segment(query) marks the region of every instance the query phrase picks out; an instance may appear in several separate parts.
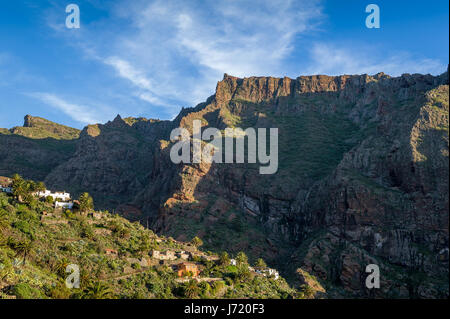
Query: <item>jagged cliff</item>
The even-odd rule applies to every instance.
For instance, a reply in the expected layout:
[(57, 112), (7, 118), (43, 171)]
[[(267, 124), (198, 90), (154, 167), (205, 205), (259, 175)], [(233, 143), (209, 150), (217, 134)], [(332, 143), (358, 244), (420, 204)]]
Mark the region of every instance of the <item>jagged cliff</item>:
[[(75, 141), (76, 149), (72, 152), (64, 152), (66, 158), (59, 158), (55, 166), (37, 176), (53, 187), (66, 189), (76, 193), (81, 189), (89, 191), (101, 207), (116, 208), (126, 217), (148, 223), (158, 232), (185, 240), (197, 235), (203, 238), (206, 246), (234, 251), (245, 250), (252, 256), (263, 256), (293, 281), (305, 282), (304, 272), (314, 274), (322, 283), (330, 297), (339, 296), (420, 297), (427, 298), (448, 296), (448, 72), (439, 77), (415, 74), (393, 78), (381, 73), (374, 76), (363, 75), (341, 76), (303, 76), (296, 79), (259, 77), (241, 79), (227, 75), (218, 83), (215, 95), (194, 108), (183, 109), (174, 121), (158, 121), (142, 119), (116, 119), (103, 125), (87, 126)], [(279, 127), (279, 171), (273, 175), (260, 175), (256, 164), (173, 164), (169, 158), (171, 129), (179, 126), (191, 129), (193, 119), (201, 119), (204, 127)], [(31, 143), (25, 148), (33, 150), (36, 140), (9, 132), (0, 136), (0, 174), (20, 173), (35, 178), (32, 164), (15, 165), (16, 159), (27, 159), (22, 154), (22, 144)], [(365, 266), (373, 262), (381, 268), (381, 290), (365, 289)], [(39, 157), (53, 156), (45, 150), (38, 149)]]

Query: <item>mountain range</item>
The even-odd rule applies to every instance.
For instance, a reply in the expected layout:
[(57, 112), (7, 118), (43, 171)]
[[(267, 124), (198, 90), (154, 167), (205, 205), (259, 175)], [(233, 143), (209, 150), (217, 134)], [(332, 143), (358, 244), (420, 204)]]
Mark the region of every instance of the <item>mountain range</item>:
[[(393, 78), (381, 72), (375, 75), (301, 76), (295, 79), (266, 77), (237, 78), (226, 74), (217, 85), (215, 94), (193, 108), (184, 108), (174, 120), (166, 121), (142, 118), (117, 118), (104, 124), (92, 124), (78, 130), (27, 114), (23, 126), (0, 130), (0, 175), (9, 176), (18, 173), (26, 178), (44, 181), (49, 189), (68, 191), (76, 195), (86, 191), (92, 195), (98, 208), (113, 210), (129, 220), (138, 221), (160, 234), (185, 242), (198, 235), (204, 242), (204, 247), (216, 251), (246, 252), (252, 260), (263, 257), (269, 265), (278, 268), (290, 283), (300, 285), (306, 281), (304, 273), (313, 274), (320, 282), (329, 297), (440, 298), (449, 296), (448, 190), (449, 166), (448, 112), (449, 108), (449, 85), (447, 72), (439, 76), (411, 74)], [(260, 175), (257, 164), (174, 164), (170, 159), (170, 133), (174, 128), (183, 127), (192, 132), (192, 120), (202, 120), (203, 128), (212, 127), (222, 130), (228, 127), (279, 128), (279, 168), (275, 175)], [(366, 267), (371, 263), (380, 267), (380, 289), (366, 289)]]

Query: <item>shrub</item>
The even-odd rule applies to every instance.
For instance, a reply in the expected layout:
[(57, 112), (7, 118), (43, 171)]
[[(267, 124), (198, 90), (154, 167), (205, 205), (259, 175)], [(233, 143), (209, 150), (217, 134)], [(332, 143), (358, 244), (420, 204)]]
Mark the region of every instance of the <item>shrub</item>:
[(19, 283), (13, 287), (12, 292), (19, 299), (39, 299), (43, 298), (42, 294), (41, 293), (38, 289), (32, 287), (26, 283)]
[(191, 243), (193, 243), (191, 244), (198, 248), (199, 247), (203, 245), (203, 241), (198, 237), (196, 236), (192, 239)]
[(8, 228), (10, 225), (10, 224), (7, 212), (4, 210), (0, 208), (0, 232), (4, 229)]
[(29, 221), (27, 222), (38, 221), (39, 219), (37, 213), (34, 211), (29, 210), (27, 207), (19, 206), (18, 211), (18, 216), (20, 220)]
[(21, 220), (18, 221), (13, 223), (13, 227), (28, 235), (32, 238), (34, 238), (34, 233), (30, 225), (27, 221)]
[(63, 214), (67, 219), (73, 219), (75, 216), (73, 212), (70, 210), (68, 209), (64, 211)]
[(243, 265), (239, 267), (236, 278), (237, 279), (242, 282), (244, 282), (250, 280), (252, 277), (251, 273), (246, 265)]
[(92, 226), (86, 223), (82, 223), (81, 226), (81, 231), (80, 233), (81, 237), (91, 239), (94, 237), (94, 232)]
[(315, 294), (315, 292), (313, 288), (308, 285), (305, 284), (300, 287), (300, 298), (303, 299), (313, 299)]
[(48, 294), (50, 298), (55, 299), (67, 299), (69, 298), (71, 294), (71, 290), (68, 288), (67, 288), (65, 284), (61, 284), (61, 283), (51, 288), (50, 289)]

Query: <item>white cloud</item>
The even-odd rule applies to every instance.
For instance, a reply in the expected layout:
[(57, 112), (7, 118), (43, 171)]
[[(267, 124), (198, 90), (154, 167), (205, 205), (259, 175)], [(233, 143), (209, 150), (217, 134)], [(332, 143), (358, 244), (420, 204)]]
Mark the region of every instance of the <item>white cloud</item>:
[(61, 111), (72, 118), (74, 120), (84, 124), (89, 124), (100, 123), (103, 116), (99, 115), (105, 110), (96, 110), (92, 106), (82, 105), (71, 103), (53, 94), (41, 92), (37, 92), (28, 94), (26, 94), (41, 101), (44, 103)]
[(132, 66), (129, 62), (114, 56), (108, 58), (104, 60), (104, 63), (113, 67), (118, 73), (121, 77), (128, 80), (141, 91), (134, 95), (145, 101), (155, 105), (166, 106), (170, 106), (165, 102), (161, 99), (154, 93), (152, 88), (155, 87), (152, 83), (152, 80), (146, 77), (144, 73), (138, 70)]
[[(112, 55), (102, 60), (108, 65), (113, 67), (119, 76), (130, 81), (140, 92), (136, 96), (153, 104), (172, 105), (174, 100), (190, 106), (205, 100), (209, 95), (213, 94), (216, 83), (226, 73), (237, 76), (272, 75), (282, 75), (282, 62), (291, 53), (296, 37), (314, 28), (314, 22), (322, 16), (318, 1), (292, 1), (276, 0), (260, 2), (236, 0), (206, 3), (184, 2), (169, 0), (157, 0), (150, 3), (146, 1), (137, 1), (131, 5), (127, 1), (118, 6), (116, 14), (132, 23), (132, 27), (119, 34), (107, 50)], [(97, 47), (101, 52), (106, 49)]]
[(147, 90), (151, 90), (151, 81), (144, 76), (141, 72), (137, 70), (128, 62), (117, 57), (110, 57), (105, 60), (105, 63), (114, 67), (119, 73), (123, 77), (131, 81), (135, 85), (143, 89)]
[(398, 76), (404, 73), (430, 73), (435, 75), (440, 74), (446, 70), (446, 66), (437, 60), (422, 58), (417, 58), (406, 52), (386, 53), (381, 54), (375, 49), (371, 51), (360, 47), (356, 48), (341, 48), (334, 45), (322, 43), (315, 43), (310, 50), (310, 55), (312, 62), (311, 66), (307, 70), (308, 74), (326, 74), (330, 75), (353, 74), (375, 74), (379, 72), (383, 72), (392, 76)]
[(309, 21), (320, 16), (319, 10), (313, 5), (307, 6), (305, 1), (298, 2), (294, 5), (291, 1), (262, 1), (255, 5), (253, 1), (228, 1), (220, 2), (209, 12), (203, 14), (187, 9), (180, 13), (175, 14), (176, 41), (179, 45), (178, 50), (183, 49), (190, 58), (211, 71), (218, 73), (227, 73), (242, 77), (256, 75), (271, 75), (279, 72), (281, 61), (292, 51), (292, 45), (295, 35), (305, 32), (310, 27)]

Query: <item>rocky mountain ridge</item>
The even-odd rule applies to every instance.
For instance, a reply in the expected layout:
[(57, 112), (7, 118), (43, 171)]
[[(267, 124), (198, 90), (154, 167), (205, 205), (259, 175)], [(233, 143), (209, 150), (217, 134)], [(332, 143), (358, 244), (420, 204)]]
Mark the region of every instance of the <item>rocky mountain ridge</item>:
[[(448, 296), (448, 73), (438, 76), (416, 74), (393, 77), (380, 73), (375, 75), (302, 76), (295, 79), (264, 77), (238, 78), (227, 75), (218, 83), (215, 94), (194, 108), (183, 109), (174, 121), (117, 118), (105, 124), (90, 125), (83, 129), (78, 138), (68, 141), (76, 146), (71, 152), (60, 152), (56, 145), (49, 150), (36, 145), (36, 139), (12, 134), (0, 134), (0, 175), (10, 175), (16, 171), (27, 177), (42, 179), (51, 187), (69, 190), (75, 194), (82, 189), (90, 192), (101, 207), (118, 209), (127, 218), (149, 224), (156, 231), (185, 241), (196, 235), (203, 238), (205, 245), (217, 249), (228, 247), (264, 257), (275, 266), (284, 265), (284, 275), (294, 281), (297, 267), (314, 274), (323, 282), (329, 296), (427, 298)], [(173, 164), (169, 159), (171, 129), (179, 126), (191, 129), (193, 119), (201, 119), (204, 126), (222, 129), (229, 127), (277, 127), (279, 131), (279, 171), (271, 176), (260, 175), (254, 164)], [(382, 289), (369, 291), (365, 286), (365, 266), (371, 263), (380, 265)], [(47, 162), (47, 156), (53, 158), (53, 168), (37, 170), (36, 158)], [(18, 165), (30, 156), (22, 150), (38, 153), (30, 164)]]

